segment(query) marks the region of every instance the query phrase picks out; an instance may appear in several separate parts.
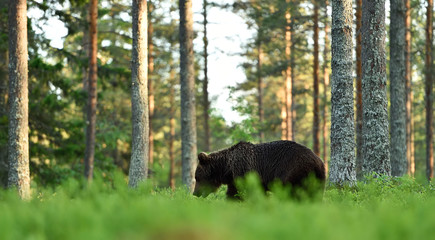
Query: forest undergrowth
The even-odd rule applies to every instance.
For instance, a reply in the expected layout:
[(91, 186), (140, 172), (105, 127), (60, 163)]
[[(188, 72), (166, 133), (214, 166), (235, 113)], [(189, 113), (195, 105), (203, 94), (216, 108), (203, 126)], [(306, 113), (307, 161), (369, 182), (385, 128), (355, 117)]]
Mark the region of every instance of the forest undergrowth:
[(275, 185), (272, 192), (265, 195), (260, 188), (256, 177), (250, 176), (242, 181), (244, 201), (226, 200), (224, 187), (205, 198), (190, 195), (182, 187), (173, 191), (168, 188), (155, 188), (151, 183), (142, 185), (136, 190), (128, 189), (124, 175), (117, 173), (108, 180), (98, 176), (89, 186), (72, 178), (57, 188), (34, 189), (32, 200), (22, 201), (14, 191), (0, 191), (0, 239), (336, 239), (427, 239), (431, 236), (435, 236), (435, 190), (433, 185), (407, 178), (371, 178), (351, 188), (340, 188), (328, 186), (322, 200), (293, 200), (288, 198), (287, 189)]

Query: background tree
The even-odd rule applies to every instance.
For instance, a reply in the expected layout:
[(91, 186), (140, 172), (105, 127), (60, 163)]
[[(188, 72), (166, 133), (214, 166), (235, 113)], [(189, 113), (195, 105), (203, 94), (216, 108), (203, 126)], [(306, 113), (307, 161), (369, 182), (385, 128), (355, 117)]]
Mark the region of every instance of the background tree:
[(204, 34), (203, 38), (204, 48), (203, 56), (204, 60), (204, 76), (202, 94), (203, 92), (203, 107), (204, 129), (204, 138), (205, 146), (204, 151), (210, 151), (210, 142), (209, 113), (209, 109), (210, 107), (208, 89), (208, 49), (207, 26), (208, 23), (207, 18), (207, 12), (208, 4), (207, 0), (203, 0), (203, 22)]
[(24, 199), (30, 198), (29, 150), (28, 103), (28, 51), (27, 47), (28, 43), (27, 32), (27, 2), (23, 0), (9, 2), (9, 12), (8, 12), (9, 26), (9, 92), (8, 96), (9, 106), (8, 162), (9, 167), (8, 176), (8, 186), (12, 188), (17, 188), (20, 197)]
[(362, 88), (363, 112), (363, 164), (363, 172), (366, 174), (374, 173), (378, 175), (391, 175), (389, 144), (389, 133), (387, 103), (386, 88), (387, 84), (386, 79), (385, 31), (385, 1), (367, 0), (362, 2), (362, 26), (361, 30), (362, 38)]
[(326, 173), (328, 176), (328, 167), (329, 169), (328, 160), (328, 136), (327, 138), (328, 132), (327, 125), (329, 121), (327, 112), (328, 110), (328, 104), (329, 78), (330, 78), (329, 73), (329, 48), (330, 44), (329, 37), (329, 24), (328, 9), (329, 1), (325, 1), (324, 13), (323, 17), (324, 17), (324, 40), (323, 63), (323, 80), (322, 84), (323, 86), (323, 90), (322, 107), (323, 105), (322, 114), (322, 132), (323, 140), (322, 138), (323, 144), (323, 153), (322, 158), (325, 164)]
[(293, 133), (293, 110), (292, 112), (293, 106), (293, 97), (292, 92), (293, 88), (292, 69), (291, 58), (292, 54), (291, 49), (292, 51), (292, 36), (291, 31), (292, 21), (291, 7), (290, 0), (286, 0), (286, 7), (285, 18), (286, 22), (285, 29), (285, 45), (286, 63), (287, 67), (285, 71), (285, 85), (284, 104), (285, 112), (284, 110), (285, 115), (284, 122), (284, 133), (285, 135), (284, 139), (289, 140), (294, 140)]
[(406, 94), (405, 90), (406, 78), (405, 54), (406, 50), (405, 40), (406, 28), (405, 24), (406, 18), (406, 13), (405, 2), (402, 0), (390, 0), (390, 21), (395, 24), (390, 24), (390, 93), (391, 103), (390, 114), (391, 136), (390, 150), (391, 154), (391, 174), (394, 176), (401, 176), (407, 173), (406, 144)]
[(433, 61), (432, 57), (433, 39), (433, 0), (427, 0), (426, 25), (426, 50), (425, 67), (426, 65), (425, 74), (426, 78), (425, 83), (425, 91), (426, 133), (426, 175), (429, 180), (433, 178), (433, 92), (433, 84), (432, 73)]
[(355, 136), (353, 99), (352, 54), (352, 0), (347, 0), (343, 1), (339, 0), (332, 0), (332, 30), (331, 34), (332, 40), (332, 57), (331, 64), (332, 70), (331, 93), (331, 150), (330, 173), (329, 178), (332, 183), (340, 185), (349, 184), (353, 185), (356, 181), (355, 162)]
[(140, 0), (133, 0), (132, 8), (133, 12), (133, 27), (132, 74), (132, 124), (133, 128), (132, 135), (132, 153), (129, 174), (129, 187), (136, 187), (140, 182), (145, 180), (147, 176), (149, 152), (149, 140), (148, 97), (148, 85), (147, 72), (148, 68), (147, 37), (147, 2)]
[(151, 1), (149, 1), (148, 8), (148, 27), (147, 31), (148, 31), (147, 35), (148, 39), (148, 81), (149, 115), (149, 163), (152, 165), (154, 161), (154, 143), (153, 124), (153, 120), (155, 105), (153, 86), (154, 86), (153, 81), (157, 80), (153, 77), (154, 67), (154, 60), (153, 51), (154, 53), (153, 34), (154, 30), (152, 21), (153, 17), (153, 5)]
[(179, 32), (180, 36), (180, 74), (181, 96), (181, 118), (182, 152), (182, 180), (184, 185), (191, 191), (193, 191), (195, 182), (194, 178), (194, 174), (196, 167), (196, 161), (197, 147), (195, 97), (194, 91), (195, 87), (194, 74), (193, 36), (193, 25), (192, 2), (191, 0), (179, 0), (180, 22), (180, 28)]
[(405, 26), (406, 30), (405, 41), (405, 49), (406, 47), (405, 56), (405, 65), (406, 75), (405, 73), (406, 81), (405, 87), (406, 95), (406, 137), (407, 145), (406, 143), (408, 167), (407, 174), (413, 177), (415, 172), (414, 151), (414, 128), (412, 112), (413, 93), (412, 92), (412, 78), (411, 57), (412, 53), (411, 34), (411, 0), (405, 0), (406, 15)]
[(85, 178), (89, 181), (91, 181), (93, 177), (93, 173), (95, 153), (96, 123), (97, 99), (97, 54), (97, 27), (98, 5), (98, 0), (91, 0), (89, 6), (89, 17), (90, 21), (89, 26), (89, 35), (90, 39), (89, 50), (89, 64), (88, 93), (87, 111), (86, 130), (86, 140), (85, 147), (86, 145), (85, 156), (85, 172), (84, 170)]
[(313, 110), (313, 150), (316, 155), (320, 156), (320, 121), (319, 98), (319, 28), (318, 24), (319, 20), (318, 21), (319, 15), (319, 8), (317, 0), (313, 0), (314, 9), (314, 13), (313, 17), (314, 29), (313, 39), (314, 43), (314, 49), (313, 56), (314, 54), (313, 71), (313, 81), (314, 79), (313, 87), (314, 91), (313, 92), (313, 103), (314, 101)]

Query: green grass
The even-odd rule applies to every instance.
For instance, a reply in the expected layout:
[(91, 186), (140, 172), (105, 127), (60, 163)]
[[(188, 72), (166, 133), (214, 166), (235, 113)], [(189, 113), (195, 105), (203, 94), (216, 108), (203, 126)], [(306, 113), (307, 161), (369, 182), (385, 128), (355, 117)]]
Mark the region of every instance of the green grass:
[(145, 185), (136, 190), (127, 189), (124, 177), (118, 174), (112, 182), (105, 182), (98, 178), (91, 186), (84, 188), (79, 182), (72, 180), (53, 190), (46, 189), (35, 192), (32, 201), (20, 201), (14, 191), (0, 191), (0, 239), (195, 239), (347, 239), (429, 239), (435, 237), (435, 189), (430, 185), (417, 183), (409, 179), (372, 179), (351, 189), (327, 188), (322, 201), (294, 201), (286, 198), (279, 190), (265, 196), (255, 186), (255, 180), (246, 180), (246, 200), (242, 202), (225, 200), (224, 188), (206, 198), (195, 198), (182, 189), (173, 192), (168, 189), (158, 189)]

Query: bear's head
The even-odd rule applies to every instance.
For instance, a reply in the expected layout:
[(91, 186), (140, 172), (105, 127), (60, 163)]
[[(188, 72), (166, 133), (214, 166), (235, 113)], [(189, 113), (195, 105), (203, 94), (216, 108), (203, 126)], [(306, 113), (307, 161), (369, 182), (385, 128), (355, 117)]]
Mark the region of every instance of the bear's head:
[(222, 183), (221, 180), (222, 179), (221, 172), (218, 168), (219, 163), (212, 156), (202, 152), (198, 156), (198, 165), (195, 174), (196, 185), (195, 186), (194, 195), (199, 196), (206, 196), (215, 191), (219, 188)]

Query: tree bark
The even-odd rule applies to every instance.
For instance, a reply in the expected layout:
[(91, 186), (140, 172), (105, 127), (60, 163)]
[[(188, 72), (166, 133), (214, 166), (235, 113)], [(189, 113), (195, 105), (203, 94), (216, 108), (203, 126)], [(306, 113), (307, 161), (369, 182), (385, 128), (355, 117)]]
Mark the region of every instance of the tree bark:
[(409, 176), (414, 177), (415, 170), (414, 149), (414, 132), (412, 110), (413, 97), (412, 86), (412, 79), (411, 56), (412, 52), (411, 43), (411, 9), (410, 0), (405, 0), (406, 16), (405, 26), (406, 30), (405, 42), (406, 48), (405, 54), (406, 86), (406, 118), (407, 152), (408, 169), (407, 171)]
[(204, 31), (204, 35), (203, 39), (204, 45), (204, 70), (203, 93), (203, 107), (204, 129), (204, 138), (205, 148), (204, 150), (208, 152), (210, 151), (210, 139), (209, 116), (209, 109), (210, 107), (208, 89), (208, 49), (207, 26), (208, 23), (207, 18), (207, 7), (208, 5), (207, 0), (203, 0), (203, 15), (204, 19), (203, 23)]
[(367, 0), (363, 1), (362, 10), (362, 69), (363, 73), (362, 78), (363, 120), (363, 157), (364, 161), (363, 166), (363, 173), (368, 174), (375, 173), (375, 176), (384, 175), (391, 175), (391, 171), (389, 145), (389, 132), (386, 87), (387, 83), (386, 74), (385, 29), (385, 0)]
[(142, 0), (133, 0), (132, 6), (133, 16), (133, 37), (132, 60), (132, 152), (129, 173), (129, 187), (135, 188), (141, 182), (146, 180), (147, 176), (149, 156), (149, 139), (148, 90), (147, 83), (148, 85), (147, 72), (148, 68), (147, 37), (147, 2)]
[(193, 42), (193, 25), (192, 2), (191, 0), (179, 0), (180, 20), (180, 65), (181, 101), (181, 126), (182, 148), (182, 180), (184, 185), (188, 188), (191, 193), (194, 189), (195, 183), (194, 175), (196, 168), (197, 140), (196, 121), (195, 96), (194, 65)]
[(262, 71), (263, 57), (263, 53), (261, 39), (260, 32), (258, 38), (257, 43), (258, 44), (257, 49), (257, 55), (258, 53), (257, 60), (257, 85), (258, 97), (258, 101), (259, 127), (259, 141), (260, 143), (264, 142), (264, 132), (263, 128), (264, 120), (263, 99), (263, 82)]
[(90, 28), (89, 35), (90, 39), (89, 58), (89, 70), (88, 91), (87, 114), (86, 140), (85, 159), (85, 169), (84, 173), (85, 177), (88, 181), (92, 181), (93, 175), (94, 162), (95, 148), (96, 118), (97, 98), (97, 24), (98, 4), (98, 0), (91, 0), (89, 8), (90, 20)]
[(363, 178), (363, 173), (362, 169), (363, 163), (362, 125), (363, 113), (362, 106), (362, 55), (361, 51), (362, 39), (361, 35), (362, 19), (362, 0), (356, 0), (356, 171), (357, 179), (360, 180)]
[(406, 29), (405, 25), (406, 15), (405, 0), (390, 0), (390, 21), (395, 24), (390, 24), (390, 94), (391, 104), (390, 113), (391, 135), (390, 154), (391, 152), (391, 174), (394, 176), (403, 176), (407, 171), (406, 146), (406, 94), (405, 90), (406, 78), (405, 53), (406, 49), (405, 41)]
[(293, 88), (292, 83), (293, 83), (292, 76), (292, 67), (290, 62), (292, 53), (291, 50), (292, 39), (291, 36), (291, 28), (292, 22), (290, 6), (290, 0), (286, 0), (287, 5), (287, 9), (285, 17), (286, 19), (285, 33), (285, 37), (286, 49), (285, 47), (286, 63), (287, 67), (285, 73), (285, 140), (294, 140), (293, 131), (293, 124), (292, 126), (293, 120), (292, 107), (293, 103), (292, 88)]
[(331, 93), (331, 152), (330, 171), (329, 178), (332, 183), (338, 185), (352, 185), (356, 183), (355, 160), (355, 136), (353, 99), (352, 38), (352, 0), (332, 0), (332, 59), (331, 64), (332, 70)]
[(148, 20), (148, 80), (149, 114), (149, 162), (152, 167), (153, 161), (154, 142), (153, 127), (153, 120), (155, 108), (154, 95), (153, 79), (154, 65), (154, 45), (152, 39), (153, 34), (154, 30), (152, 21), (151, 20), (153, 10), (153, 6), (151, 1), (149, 1), (148, 10), (149, 17)]
[(313, 73), (313, 77), (314, 81), (313, 86), (314, 91), (313, 92), (313, 100), (314, 104), (313, 111), (313, 151), (316, 155), (320, 156), (320, 136), (319, 103), (319, 42), (319, 31), (318, 22), (319, 8), (317, 0), (314, 0), (314, 34), (313, 38), (314, 44), (314, 54)]
[[(169, 184), (172, 190), (175, 190), (175, 155), (174, 151), (175, 133), (175, 111), (174, 107), (171, 107), (170, 126), (170, 134), (169, 149), (170, 165), (169, 180)], [(171, 93), (170, 98), (171, 106), (175, 106), (175, 101), (174, 97), (175, 93), (174, 87), (176, 86), (171, 86)]]
[(19, 194), (22, 199), (26, 199), (30, 198), (29, 154), (29, 140), (28, 135), (29, 131), (28, 124), (28, 52), (27, 47), (28, 43), (27, 34), (27, 6), (25, 0), (9, 1), (9, 11), (8, 15), (9, 27), (9, 97), (9, 114), (8, 145), (8, 162), (9, 166), (8, 179), (8, 187), (13, 188), (17, 188)]
[(427, 12), (426, 19), (426, 52), (425, 65), (426, 69), (425, 90), (425, 98), (426, 120), (426, 175), (429, 181), (433, 178), (433, 106), (433, 95), (432, 91), (433, 86), (432, 71), (433, 61), (432, 57), (433, 33), (433, 0), (428, 0)]
[(327, 6), (329, 5), (328, 0), (325, 1), (324, 16), (325, 20), (324, 25), (324, 32), (325, 36), (324, 40), (323, 65), (323, 107), (322, 116), (323, 122), (322, 120), (323, 150), (323, 159), (325, 166), (326, 175), (328, 175), (329, 166), (327, 157), (328, 153), (327, 140), (327, 120), (328, 103), (327, 105), (328, 99), (329, 75), (328, 58), (329, 60), (329, 43), (330, 45), (329, 38), (329, 18), (327, 12)]

